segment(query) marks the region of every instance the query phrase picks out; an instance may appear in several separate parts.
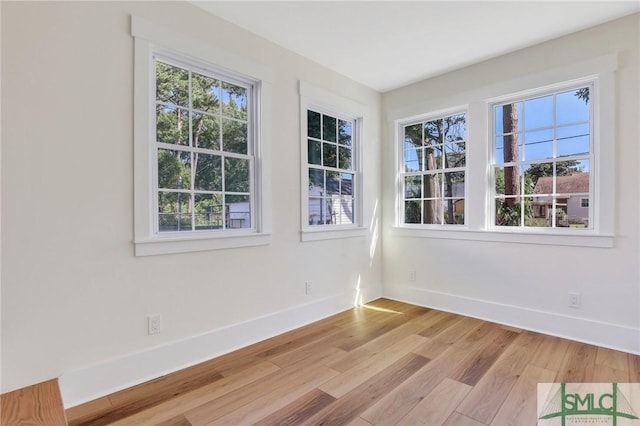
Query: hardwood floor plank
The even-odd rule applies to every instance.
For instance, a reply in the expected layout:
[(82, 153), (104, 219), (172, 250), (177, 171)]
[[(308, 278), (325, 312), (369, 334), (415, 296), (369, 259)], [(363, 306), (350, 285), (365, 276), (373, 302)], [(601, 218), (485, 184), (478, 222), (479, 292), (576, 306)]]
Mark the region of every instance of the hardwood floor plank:
[(347, 424), (347, 426), (373, 426), (373, 425), (360, 417), (356, 417)]
[(595, 363), (597, 352), (597, 347), (587, 344), (576, 342), (571, 342), (568, 347), (557, 377), (557, 382), (564, 383), (588, 383), (593, 382), (593, 376)]
[(79, 405), (71, 408), (66, 411), (67, 418), (69, 425), (73, 425), (82, 424), (90, 419), (100, 415), (100, 413), (105, 414), (109, 412), (113, 407), (110, 401), (109, 397), (102, 397), (84, 404)]
[(57, 426), (63, 426), (67, 424), (67, 421), (59, 388), (57, 379), (53, 379), (45, 382), (40, 383), (0, 395), (0, 418), (2, 425)]
[(457, 344), (467, 335), (474, 332), (475, 328), (483, 323), (483, 321), (477, 319), (466, 317), (461, 317), (463, 318), (436, 336), (432, 338), (420, 347), (415, 350), (414, 352), (430, 359), (434, 359), (438, 357), (450, 347)]
[(487, 343), (481, 346), (482, 349), (474, 353), (472, 352), (468, 358), (468, 361), (459, 366), (456, 372), (452, 373), (451, 378), (471, 386), (475, 386), (477, 382), (481, 379), (486, 372), (495, 362), (510, 343), (519, 335), (513, 332), (496, 327), (495, 330), (497, 334), (492, 340), (487, 339)]
[(372, 340), (383, 335), (408, 321), (408, 318), (401, 316), (395, 316), (382, 323), (374, 322), (363, 324), (361, 323), (356, 325), (356, 327), (349, 330), (348, 340), (338, 346), (337, 347), (348, 352), (362, 346)]
[(530, 360), (534, 351), (538, 348), (530, 345), (516, 345), (517, 337), (513, 344), (508, 347), (477, 384), (456, 410), (461, 413), (482, 423), (489, 424)]
[(192, 424), (183, 416), (185, 415), (180, 415), (170, 419), (157, 424), (156, 426), (192, 426)]
[(123, 426), (154, 425), (171, 419), (182, 414), (188, 410), (193, 409), (220, 398), (232, 392), (250, 385), (259, 380), (271, 375), (281, 368), (269, 362), (261, 362), (250, 367), (235, 375), (231, 375), (213, 383), (174, 398), (135, 414), (111, 423), (111, 426)]
[(255, 423), (255, 426), (269, 426), (273, 425), (284, 426), (292, 426), (300, 424), (333, 402), (335, 398), (319, 389), (315, 389), (310, 392), (278, 410), (267, 417)]
[(595, 363), (602, 365), (607, 366), (613, 369), (618, 370), (629, 372), (628, 358), (625, 353), (606, 348), (601, 347), (597, 347), (596, 358)]
[(331, 364), (328, 364), (329, 367), (341, 372), (345, 372), (359, 363), (399, 342), (409, 336), (415, 334), (424, 328), (419, 324), (411, 320), (386, 333), (368, 342), (346, 354), (343, 358)]
[(630, 375), (628, 371), (624, 371), (609, 367), (609, 366), (596, 363), (594, 367), (593, 377), (592, 379), (594, 383), (626, 383), (630, 382)]
[(446, 312), (439, 312), (433, 324), (428, 326), (422, 331), (419, 334), (424, 337), (428, 337), (432, 338), (434, 337), (454, 324), (460, 321), (464, 317)]
[(357, 417), (376, 401), (406, 380), (426, 364), (429, 360), (421, 356), (413, 354), (408, 354), (377, 374), (325, 408), (309, 419), (308, 424), (338, 425), (345, 424)]
[(502, 426), (506, 425), (521, 426), (525, 426), (534, 425), (538, 422), (537, 417), (537, 398), (532, 396), (537, 395), (537, 383), (553, 383), (556, 376), (556, 371), (546, 369), (530, 364), (528, 364), (508, 395), (491, 423), (491, 426)]
[(640, 383), (640, 355), (627, 354), (630, 377), (630, 382), (635, 383)]
[(320, 386), (319, 389), (338, 399), (362, 383), (374, 376), (380, 371), (387, 367), (408, 354), (416, 347), (423, 343), (426, 338), (416, 335), (410, 335), (401, 341), (359, 363), (350, 369), (338, 375)]
[(442, 355), (431, 361), (410, 378), (389, 393), (361, 414), (362, 418), (371, 423), (385, 426), (394, 424), (398, 421), (419, 403), (466, 358), (467, 353), (450, 346)]
[(531, 363), (542, 368), (558, 371), (560, 368), (567, 349), (569, 345), (569, 341), (555, 336), (544, 336), (533, 356)]
[[(255, 421), (263, 418), (328, 380), (339, 373), (322, 365), (316, 366), (302, 366), (295, 368), (280, 369), (274, 373), (248, 385), (226, 394), (212, 401), (185, 412), (185, 417), (195, 426), (212, 423), (221, 418), (234, 419), (254, 414), (263, 409), (265, 403), (271, 411), (261, 414)], [(296, 396), (278, 406), (277, 403), (288, 394)], [(242, 424), (251, 423), (238, 421), (234, 424)]]
[(450, 416), (441, 426), (486, 426), (486, 425), (468, 417), (461, 414), (457, 412), (453, 412)]
[(396, 424), (399, 426), (422, 425), (440, 425), (444, 423), (462, 400), (470, 391), (473, 387), (448, 378), (446, 378), (404, 417)]

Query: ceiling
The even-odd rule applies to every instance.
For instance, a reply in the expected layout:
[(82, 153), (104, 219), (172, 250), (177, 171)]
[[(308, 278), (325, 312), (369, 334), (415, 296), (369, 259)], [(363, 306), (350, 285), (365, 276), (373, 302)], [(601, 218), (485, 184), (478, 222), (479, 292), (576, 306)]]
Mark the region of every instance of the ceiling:
[(629, 1), (192, 1), (205, 10), (378, 91), (383, 92), (567, 34), (640, 11), (640, 0)]

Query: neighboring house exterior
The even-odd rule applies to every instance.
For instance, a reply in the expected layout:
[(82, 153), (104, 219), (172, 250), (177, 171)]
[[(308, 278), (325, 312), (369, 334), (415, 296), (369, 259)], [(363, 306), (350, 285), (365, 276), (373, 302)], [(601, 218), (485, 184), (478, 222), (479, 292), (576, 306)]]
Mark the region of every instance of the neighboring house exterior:
[(554, 192), (553, 183), (553, 176), (540, 177), (537, 182), (534, 189), (534, 194), (542, 194), (539, 196), (534, 196), (533, 200), (534, 214), (534, 218), (543, 218), (551, 220), (551, 215), (553, 204), (553, 196), (550, 194), (556, 194), (556, 208), (565, 213), (557, 218), (557, 226), (569, 226), (573, 224), (589, 226), (589, 183), (590, 177), (588, 172), (577, 172), (570, 175), (556, 177), (556, 187)]
[(311, 183), (309, 187), (309, 225), (339, 224), (352, 224), (354, 219), (353, 204), (353, 198), (350, 196), (340, 196), (341, 190), (342, 193), (353, 194), (353, 190), (351, 181), (340, 180), (327, 177), (326, 182), (326, 191), (322, 186), (318, 186)]

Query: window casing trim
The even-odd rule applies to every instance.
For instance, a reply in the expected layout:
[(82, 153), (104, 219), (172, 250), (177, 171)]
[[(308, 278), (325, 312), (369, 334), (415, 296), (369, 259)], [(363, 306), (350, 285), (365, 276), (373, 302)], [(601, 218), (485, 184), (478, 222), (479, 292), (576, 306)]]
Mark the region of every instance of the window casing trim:
[[(358, 103), (330, 92), (305, 81), (299, 81), (300, 102), (301, 188), (301, 241), (312, 241), (328, 239), (358, 237), (367, 235), (368, 229), (363, 223), (364, 196), (362, 178), (363, 174), (362, 145), (364, 138), (363, 131), (364, 107)], [(355, 184), (353, 189), (354, 197), (354, 208), (355, 212), (352, 224), (309, 225), (308, 192), (309, 179), (308, 174), (307, 121), (307, 110), (310, 110), (353, 122), (353, 147), (352, 156)]]
[[(459, 92), (406, 105), (387, 111), (387, 120), (391, 138), (397, 139), (397, 122), (408, 120), (421, 116), (426, 111), (448, 111), (452, 105), (467, 104), (469, 113), (467, 122), (468, 140), (468, 158), (467, 201), (469, 210), (488, 212), (490, 174), (489, 163), (491, 130), (488, 100), (507, 99), (515, 93), (535, 92), (541, 88), (598, 77), (598, 102), (593, 111), (593, 123), (598, 134), (594, 136), (600, 142), (595, 144), (593, 152), (599, 177), (593, 192), (598, 194), (600, 206), (606, 206), (595, 212), (593, 220), (597, 220), (597, 230), (582, 231), (578, 234), (563, 232), (546, 233), (540, 232), (532, 233), (527, 230), (490, 229), (490, 216), (485, 213), (479, 215), (465, 214), (466, 225), (443, 229), (440, 225), (433, 228), (400, 225), (397, 207), (391, 234), (402, 237), (437, 238), (478, 241), (599, 247), (613, 247), (615, 243), (615, 116), (615, 71), (618, 66), (618, 54), (609, 54), (574, 63)], [(397, 192), (399, 175), (398, 158), (395, 158), (396, 199), (401, 195)], [(607, 149), (601, 149), (600, 145), (607, 141)]]
[[(269, 70), (244, 58), (237, 56), (196, 39), (190, 38), (134, 15), (131, 22), (134, 41), (134, 242), (134, 252), (136, 256), (154, 255), (264, 245), (271, 243), (271, 188), (267, 183), (270, 172), (269, 128), (270, 112), (265, 106), (271, 98), (271, 74)], [(154, 109), (155, 95), (152, 85), (155, 80), (154, 58), (155, 54), (198, 69), (203, 67), (210, 72), (217, 72), (239, 83), (253, 82), (255, 90), (253, 113), (255, 117), (253, 129), (254, 145), (254, 176), (250, 176), (253, 191), (255, 219), (251, 229), (217, 231), (213, 232), (197, 231), (186, 234), (174, 232), (156, 233), (155, 186), (154, 164), (157, 145), (152, 137), (155, 127)]]

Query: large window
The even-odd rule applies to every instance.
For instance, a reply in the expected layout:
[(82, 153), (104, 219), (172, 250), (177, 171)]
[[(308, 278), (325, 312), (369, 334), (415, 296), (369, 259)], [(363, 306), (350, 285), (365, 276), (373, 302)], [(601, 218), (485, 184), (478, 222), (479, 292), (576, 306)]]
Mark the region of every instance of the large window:
[(308, 176), (308, 226), (337, 225), (354, 225), (356, 216), (355, 190), (357, 181), (354, 157), (355, 127), (355, 120), (338, 117), (333, 114), (329, 114), (307, 109), (307, 154)]
[(465, 187), (466, 165), (466, 113), (462, 112), (404, 123), (400, 125), (403, 143), (400, 148), (402, 161), (400, 176), (402, 184), (402, 216), (404, 224), (443, 225), (460, 225), (465, 223)]
[(263, 123), (271, 120), (271, 113), (260, 106), (271, 103), (270, 70), (237, 55), (196, 39), (191, 38), (133, 15), (131, 28), (135, 43), (134, 92), (134, 161), (135, 255), (143, 256), (262, 245), (270, 243), (270, 205), (268, 129)]
[(591, 172), (593, 151), (591, 123), (591, 102), (592, 84), (553, 91), (552, 93), (541, 93), (492, 105), (493, 124), (493, 171), (494, 225), (498, 227), (557, 228), (588, 229), (592, 228), (590, 209), (587, 200), (592, 197)]
[(155, 165), (157, 204), (156, 231), (160, 233), (207, 232), (253, 228), (254, 207), (253, 192), (254, 159), (252, 110), (254, 86), (250, 83), (160, 57), (155, 57)]

